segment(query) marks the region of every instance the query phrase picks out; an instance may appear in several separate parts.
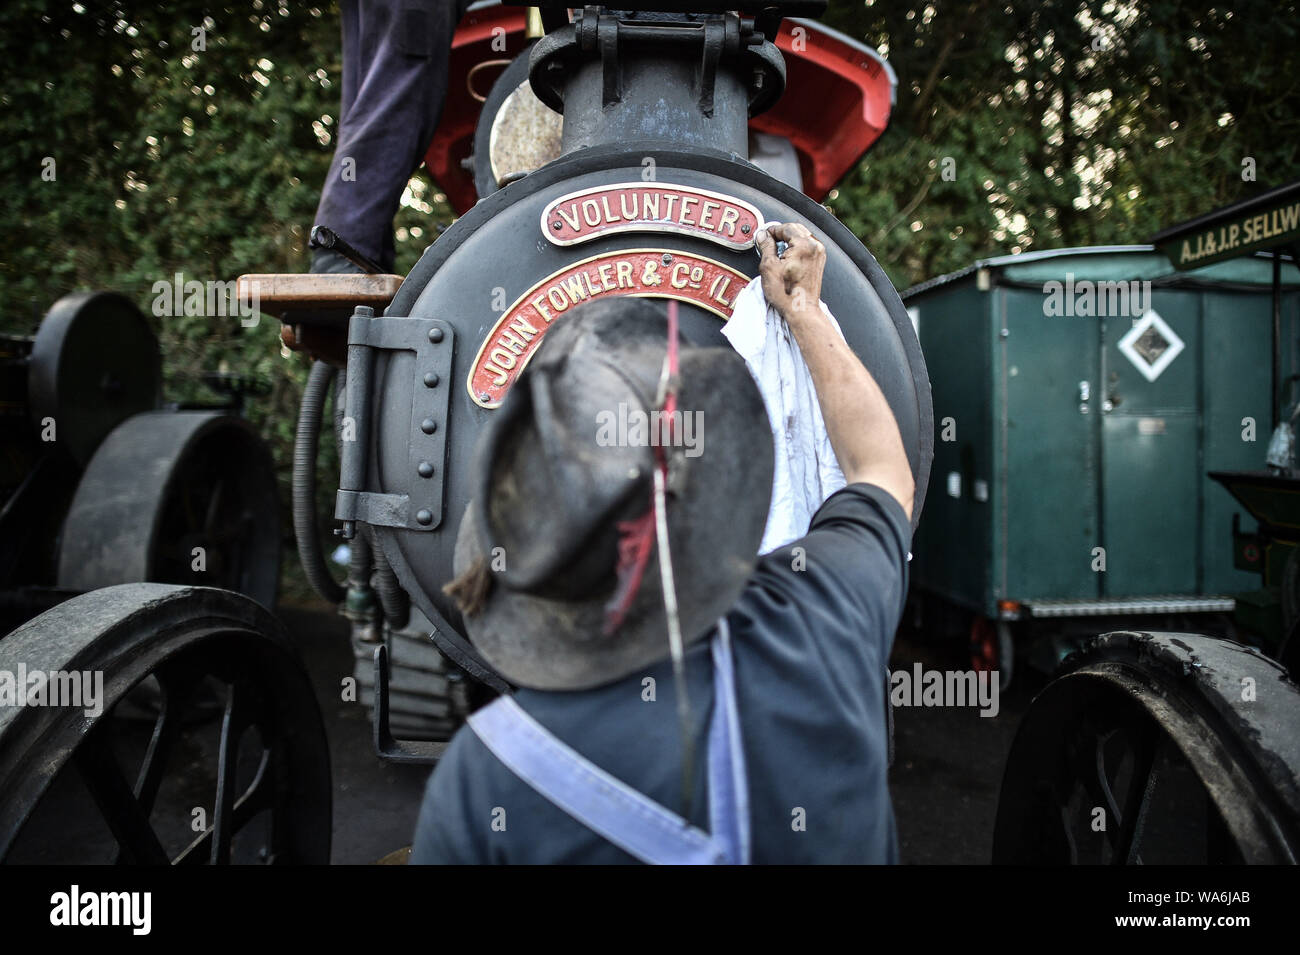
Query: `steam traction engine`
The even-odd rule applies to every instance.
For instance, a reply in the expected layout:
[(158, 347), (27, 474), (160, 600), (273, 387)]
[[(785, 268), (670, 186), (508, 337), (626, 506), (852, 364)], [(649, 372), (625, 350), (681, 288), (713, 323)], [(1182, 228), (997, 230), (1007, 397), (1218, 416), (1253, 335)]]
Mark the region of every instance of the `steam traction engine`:
[[(459, 614), (440, 589), (451, 577), (454, 542), (470, 493), (466, 471), (477, 437), (553, 325), (583, 302), (622, 295), (679, 300), (684, 335), (693, 342), (726, 346), (721, 330), (740, 290), (757, 272), (756, 232), (764, 221), (802, 221), (823, 238), (829, 252), (823, 295), (851, 345), (876, 375), (899, 420), (921, 496), (928, 480), (932, 427), (928, 380), (913, 328), (896, 293), (871, 254), (817, 201), (884, 130), (895, 79), (874, 51), (807, 20), (782, 21), (782, 14), (821, 13), (824, 2), (713, 4), (632, 3), (617, 11), (543, 6), (544, 35), (529, 44), (522, 10), (478, 4), (462, 23), (453, 57), (453, 92), (428, 161), (465, 214), (437, 239), (393, 294), (395, 276), (256, 276), (263, 305), (288, 311), (286, 338), (292, 345), (341, 360), (346, 326), (346, 423), (336, 515), (351, 546), (354, 566), (347, 590), (330, 579), (308, 525), (304, 562), (323, 594), (353, 618), (359, 680), (367, 703), (379, 696), (378, 751), (392, 758), (436, 758), (475, 692), (456, 694), (460, 675), (497, 692), (508, 688), (464, 639)], [(487, 92), (471, 133), (456, 73), (478, 77), (487, 39), (504, 34), (516, 51)], [(311, 423), (322, 421), (325, 390), (310, 390)], [(382, 641), (389, 680), (376, 678), (372, 657)], [(788, 63), (807, 85), (787, 90)], [(470, 207), (463, 196), (470, 182), (482, 198)], [(346, 282), (356, 312), (340, 309)], [(373, 624), (373, 607), (381, 608), (385, 626)]]
[[(593, 299), (629, 295), (678, 299), (684, 335), (693, 342), (726, 346), (720, 331), (741, 289), (757, 272), (756, 232), (764, 221), (804, 221), (826, 242), (828, 259), (823, 297), (840, 320), (847, 338), (879, 381), (900, 424), (922, 500), (928, 477), (932, 428), (928, 382), (915, 333), (896, 293), (870, 254), (824, 207), (748, 162), (749, 120), (785, 96), (803, 104), (815, 91), (785, 91), (785, 60), (770, 39), (779, 21), (771, 3), (751, 3), (746, 11), (681, 14), (576, 10), (570, 23), (561, 8), (545, 10), (553, 28), (526, 53), (528, 80), (541, 103), (564, 116), (559, 157), (483, 198), (430, 246), (380, 317), (363, 308), (350, 319), (345, 416), (357, 429), (344, 444), (337, 514), (347, 538), (371, 529), (377, 555), (430, 624), (435, 645), (469, 675), (500, 691), (507, 688), (463, 639), (460, 619), (440, 588), (451, 576), (455, 536), (470, 495), (466, 467), (477, 437), (551, 327), (571, 309)], [(823, 2), (777, 4), (781, 13), (820, 12)], [(670, 3), (623, 5), (659, 10)]]

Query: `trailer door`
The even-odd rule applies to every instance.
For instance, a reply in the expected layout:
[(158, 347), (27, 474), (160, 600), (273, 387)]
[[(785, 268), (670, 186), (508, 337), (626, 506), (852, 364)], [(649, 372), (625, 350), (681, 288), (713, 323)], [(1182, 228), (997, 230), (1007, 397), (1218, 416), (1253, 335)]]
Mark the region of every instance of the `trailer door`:
[(1199, 592), (1202, 471), (1200, 448), (1199, 378), (1201, 369), (1200, 298), (1191, 291), (1154, 290), (1139, 315), (1104, 317), (1101, 322), (1101, 371), (1102, 545), (1105, 549), (1104, 595), (1112, 597), (1163, 594), (1195, 594)]

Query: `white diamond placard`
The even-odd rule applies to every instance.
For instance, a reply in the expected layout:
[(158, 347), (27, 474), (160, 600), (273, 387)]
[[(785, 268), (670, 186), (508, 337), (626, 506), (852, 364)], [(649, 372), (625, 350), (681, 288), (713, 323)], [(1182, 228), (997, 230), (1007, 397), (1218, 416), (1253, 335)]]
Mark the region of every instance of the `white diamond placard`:
[(1186, 347), (1182, 340), (1154, 309), (1147, 311), (1122, 338), (1118, 344), (1118, 348), (1149, 382), (1154, 382), (1161, 374)]

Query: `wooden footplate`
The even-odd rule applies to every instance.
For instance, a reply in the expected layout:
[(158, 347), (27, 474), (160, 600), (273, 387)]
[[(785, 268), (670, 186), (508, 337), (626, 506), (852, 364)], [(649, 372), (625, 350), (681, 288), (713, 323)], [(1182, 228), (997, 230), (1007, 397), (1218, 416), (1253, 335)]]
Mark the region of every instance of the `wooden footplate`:
[(403, 281), (403, 276), (391, 274), (366, 274), (255, 273), (239, 276), (238, 287), (241, 301), (257, 300), (261, 310), (269, 314), (289, 316), (281, 320), (296, 323), (315, 322), (343, 313), (344, 324), (355, 306), (364, 305), (381, 310), (390, 302)]
[(347, 322), (357, 306), (370, 306), (378, 313), (388, 306), (403, 281), (403, 277), (395, 274), (370, 274), (252, 273), (238, 277), (239, 300), (251, 304), (255, 309), (277, 317), (285, 324), (280, 337), (286, 347), (341, 366), (346, 363)]

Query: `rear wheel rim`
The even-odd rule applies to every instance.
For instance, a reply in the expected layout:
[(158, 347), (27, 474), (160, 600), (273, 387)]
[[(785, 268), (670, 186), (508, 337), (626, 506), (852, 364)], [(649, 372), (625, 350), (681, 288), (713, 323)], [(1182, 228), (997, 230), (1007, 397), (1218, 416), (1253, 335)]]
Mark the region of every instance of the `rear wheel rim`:
[[(1294, 862), (1300, 842), (1300, 797), (1293, 784), (1297, 752), (1285, 729), (1300, 724), (1300, 694), (1290, 682), (1278, 683), (1278, 665), (1240, 645), (1199, 635), (1118, 633), (1097, 638), (1086, 652), (1068, 661), (1064, 673), (1041, 691), (1021, 723), (1006, 766), (995, 825), (993, 862), (1019, 864), (1105, 864)], [(1239, 674), (1252, 678), (1268, 695), (1274, 714), (1263, 724), (1240, 718), (1225, 687), (1233, 686)]]
[[(133, 863), (328, 862), (331, 823), (328, 751), (319, 710), (299, 658), (275, 620), (246, 598), (213, 589), (127, 584), (87, 594), (54, 608), (0, 642), (0, 661), (11, 670), (21, 661), (31, 669), (103, 672), (103, 713), (91, 719), (79, 708), (27, 709), (10, 715), (0, 727), (0, 858), (5, 861), (113, 861)], [(86, 807), (69, 813), (66, 801), (88, 802), (110, 837), (93, 845), (50, 844), (51, 818), (78, 819)], [(216, 686), (223, 694), (218, 720), (195, 720), (195, 703)], [(150, 720), (128, 714), (143, 685), (153, 686), (158, 704)], [(42, 653), (31, 650), (43, 636), (61, 644)], [(203, 746), (194, 733), (215, 735), (215, 745)], [(193, 782), (212, 779), (211, 789)]]

